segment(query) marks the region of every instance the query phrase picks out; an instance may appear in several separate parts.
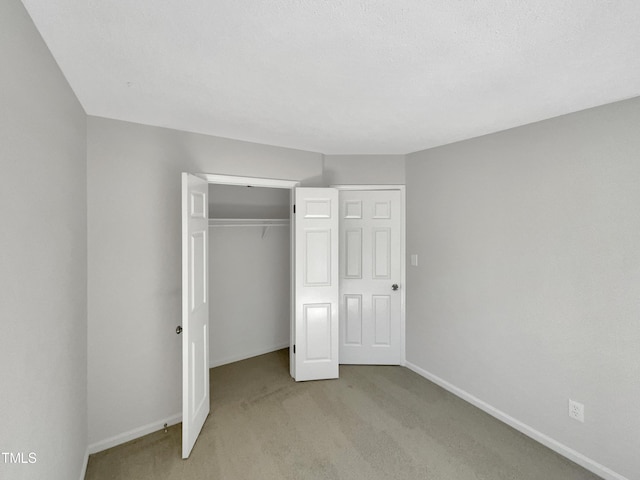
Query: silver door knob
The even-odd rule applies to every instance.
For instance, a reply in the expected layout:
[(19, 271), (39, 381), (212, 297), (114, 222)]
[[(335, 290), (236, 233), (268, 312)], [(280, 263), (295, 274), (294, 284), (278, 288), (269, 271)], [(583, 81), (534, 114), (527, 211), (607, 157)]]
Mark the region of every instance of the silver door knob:
[(397, 291), (399, 287), (398, 284), (393, 284), (392, 286), (392, 290), (395, 291)]
[(182, 329), (183, 330), (181, 326), (177, 326), (176, 329), (176, 334), (178, 334), (178, 335), (182, 333)]

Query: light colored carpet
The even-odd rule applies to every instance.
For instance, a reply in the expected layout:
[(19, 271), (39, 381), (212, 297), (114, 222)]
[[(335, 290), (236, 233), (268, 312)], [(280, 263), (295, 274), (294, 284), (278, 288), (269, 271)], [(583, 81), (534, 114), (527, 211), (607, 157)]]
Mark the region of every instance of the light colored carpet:
[(214, 479), (218, 480), (289, 479), (393, 480), (398, 479), (460, 480), (473, 479), (563, 480), (599, 478), (407, 369), (393, 366), (340, 366), (340, 380), (295, 383), (289, 376), (287, 351), (283, 350), (211, 370), (211, 413), (189, 459), (180, 459), (181, 426), (176, 426), (90, 456), (86, 480)]

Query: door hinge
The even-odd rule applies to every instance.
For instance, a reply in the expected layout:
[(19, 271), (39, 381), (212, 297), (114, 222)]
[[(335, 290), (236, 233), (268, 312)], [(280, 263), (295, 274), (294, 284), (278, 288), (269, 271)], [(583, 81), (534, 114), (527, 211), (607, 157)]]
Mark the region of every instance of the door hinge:
[(293, 212), (295, 215), (296, 211), (296, 206), (294, 203), (293, 208)]
[(294, 343), (293, 348), (293, 352), (295, 355), (296, 351), (296, 346)]

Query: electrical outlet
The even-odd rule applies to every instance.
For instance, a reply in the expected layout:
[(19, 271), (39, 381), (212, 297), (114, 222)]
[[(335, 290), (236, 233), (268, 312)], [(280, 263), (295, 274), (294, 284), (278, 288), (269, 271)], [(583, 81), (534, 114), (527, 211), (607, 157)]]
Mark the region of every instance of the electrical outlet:
[(584, 405), (580, 403), (573, 400), (569, 399), (569, 417), (581, 422), (584, 422)]

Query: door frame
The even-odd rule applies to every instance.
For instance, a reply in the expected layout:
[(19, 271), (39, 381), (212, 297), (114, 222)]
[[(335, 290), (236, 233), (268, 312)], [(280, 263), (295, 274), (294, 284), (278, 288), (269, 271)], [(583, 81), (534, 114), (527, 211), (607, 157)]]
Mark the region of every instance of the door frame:
[(401, 365), (406, 367), (406, 268), (406, 186), (397, 184), (374, 184), (370, 185), (362, 184), (339, 184), (337, 185), (330, 185), (330, 187), (342, 191), (380, 191), (391, 190), (400, 192), (401, 223), (400, 230), (401, 260), (400, 265), (401, 271), (400, 275), (401, 287), (400, 291), (401, 295), (400, 315), (401, 329)]
[(260, 177), (238, 176), (218, 174), (211, 174), (201, 173), (197, 175), (205, 179), (209, 184), (220, 184), (242, 186), (291, 189), (293, 189), (301, 183), (295, 180), (279, 179)]

